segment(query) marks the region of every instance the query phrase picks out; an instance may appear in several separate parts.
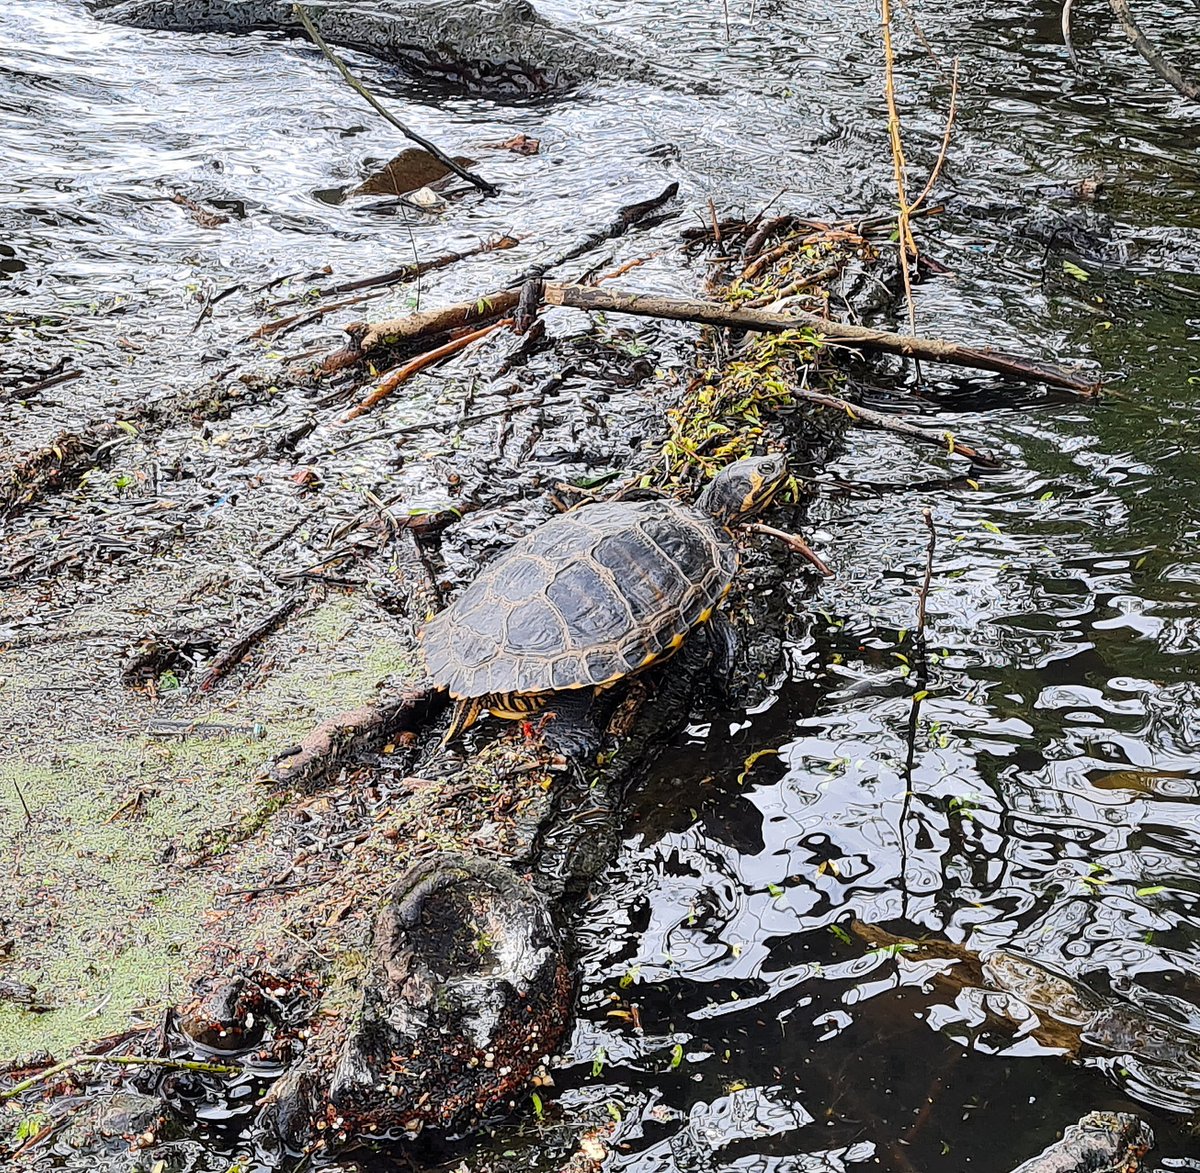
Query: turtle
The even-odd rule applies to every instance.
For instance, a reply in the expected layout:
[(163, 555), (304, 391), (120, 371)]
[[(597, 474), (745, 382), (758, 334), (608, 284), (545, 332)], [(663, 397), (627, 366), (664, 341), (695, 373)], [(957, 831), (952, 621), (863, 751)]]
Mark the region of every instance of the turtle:
[(486, 566), (454, 602), (427, 622), (419, 634), (431, 680), (457, 703), (443, 745), (471, 727), (485, 711), (496, 717), (519, 720), (550, 706), (556, 717), (547, 743), (571, 757), (594, 753), (600, 739), (587, 714), (596, 694), (674, 654), (692, 629), (708, 623), (715, 649), (728, 667), (736, 647), (731, 627), (716, 611), (730, 589), (739, 563), (732, 529), (766, 506), (788, 478), (786, 460), (775, 454), (738, 459), (715, 476), (692, 506), (670, 497), (593, 503), (559, 515), (541, 525)]

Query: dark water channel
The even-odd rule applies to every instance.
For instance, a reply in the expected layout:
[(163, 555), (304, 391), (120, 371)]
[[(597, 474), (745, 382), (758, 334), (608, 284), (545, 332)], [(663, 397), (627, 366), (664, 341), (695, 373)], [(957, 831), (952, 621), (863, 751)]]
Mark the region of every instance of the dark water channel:
[[(1162, 1021), (1200, 1033), (1200, 547), (1200, 410), (1200, 115), (1157, 83), (1097, 10), (1076, 13), (1076, 43), (1088, 74), (1076, 77), (1059, 42), (1056, 6), (1009, 1), (986, 12), (926, 1), (918, 11), (926, 37), (944, 58), (961, 54), (959, 113), (942, 187), (949, 211), (920, 228), (924, 251), (945, 268), (918, 288), (922, 331), (1100, 363), (1119, 378), (1099, 405), (928, 370), (923, 403), (948, 428), (1001, 453), (1008, 467), (965, 488), (907, 489), (945, 474), (946, 464), (882, 433), (853, 432), (814, 511), (820, 547), (838, 575), (807, 599), (798, 578), (789, 606), (788, 665), (753, 712), (714, 712), (667, 751), (634, 801), (623, 850), (582, 907), (583, 1009), (544, 1116), (498, 1133), (493, 1154), (535, 1168), (572, 1146), (561, 1121), (619, 1119), (609, 1169), (790, 1173), (848, 1168), (1009, 1170), (1089, 1109), (1137, 1109), (1158, 1132), (1160, 1168), (1199, 1169), (1200, 1054), (1147, 1072), (1128, 1056), (1069, 1063), (1019, 1034), (989, 1030), (978, 997), (947, 994), (922, 966), (847, 938), (852, 918), (988, 949), (1006, 945), (1125, 999), (1174, 996)], [(339, 275), (375, 272), (412, 251), (407, 228), (323, 195), (393, 149), (308, 47), (263, 36), (182, 38), (96, 25), (69, 0), (23, 0), (0, 11), (0, 314), (62, 315), (103, 378), (75, 383), (28, 407), (0, 392), (0, 425), (16, 450), (166, 380), (190, 378), (204, 349), (222, 346), (221, 321), (192, 335), (197, 291), (331, 264)], [(433, 253), (509, 227), (537, 242), (451, 271), (426, 295), (449, 298), (489, 286), (674, 177), (688, 206), (758, 207), (786, 185), (791, 206), (828, 213), (886, 207), (890, 190), (877, 16), (871, 4), (830, 4), (729, 0), (730, 41), (721, 4), (610, 1), (548, 7), (554, 15), (596, 22), (716, 85), (707, 96), (601, 79), (565, 100), (508, 102), (424, 90), (365, 60), (361, 73), (405, 117), (455, 151), (524, 131), (544, 143), (535, 159), (484, 152), (503, 195), (413, 227), (417, 248)], [(924, 177), (938, 149), (949, 87), (900, 16), (898, 77), (914, 174)], [(938, 534), (928, 621), (932, 665), (915, 732), (910, 729), (912, 640), (928, 505)], [(211, 234), (164, 198), (176, 189), (225, 202), (229, 228)], [(1200, 15), (1179, 8), (1154, 31), (1183, 60), (1196, 59)], [(671, 257), (639, 270), (639, 286), (692, 293), (701, 277)], [(115, 333), (159, 340), (153, 361), (115, 346)], [(1099, 200), (1077, 201), (1074, 188), (1099, 179)], [(834, 477), (876, 488), (835, 493)]]

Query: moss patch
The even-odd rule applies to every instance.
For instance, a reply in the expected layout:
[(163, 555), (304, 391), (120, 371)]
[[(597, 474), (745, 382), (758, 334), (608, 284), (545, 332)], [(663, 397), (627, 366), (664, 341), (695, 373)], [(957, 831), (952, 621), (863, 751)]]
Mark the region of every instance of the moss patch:
[[(156, 1021), (162, 1007), (183, 992), (180, 984), (217, 892), (228, 882), (229, 867), (191, 865), (198, 850), (208, 859), (238, 843), (238, 869), (254, 867), (255, 836), (283, 800), (256, 777), (262, 765), (321, 719), (370, 700), (383, 677), (413, 674), (412, 644), (367, 602), (338, 596), (297, 619), (270, 638), (209, 695), (192, 701), (177, 693), (154, 698), (130, 692), (109, 679), (96, 682), (95, 650), (73, 657), (54, 650), (0, 652), (0, 692), (17, 737), (0, 758), (0, 865), (7, 897), (0, 905), (0, 944), (12, 939), (11, 956), (0, 953), (0, 978), (36, 987), (38, 1000), (56, 1008), (41, 1014), (0, 999), (0, 1060), (44, 1048), (61, 1055), (140, 1020)], [(266, 731), (264, 737), (205, 734), (165, 739), (145, 735), (146, 725), (158, 717)]]

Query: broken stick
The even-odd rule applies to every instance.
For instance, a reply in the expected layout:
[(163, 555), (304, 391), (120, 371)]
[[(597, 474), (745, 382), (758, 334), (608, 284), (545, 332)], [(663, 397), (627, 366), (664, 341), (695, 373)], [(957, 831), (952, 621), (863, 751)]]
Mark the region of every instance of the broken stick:
[(288, 593), (280, 604), (248, 630), (217, 651), (196, 688), (197, 693), (206, 693), (243, 659), (254, 646), (277, 628), (305, 599), (306, 591), (299, 589)]

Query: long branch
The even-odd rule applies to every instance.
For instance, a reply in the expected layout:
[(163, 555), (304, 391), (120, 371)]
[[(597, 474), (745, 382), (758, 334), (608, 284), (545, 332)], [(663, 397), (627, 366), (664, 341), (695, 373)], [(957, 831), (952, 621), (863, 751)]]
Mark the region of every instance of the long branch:
[(239, 1074), (243, 1068), (231, 1065), (188, 1060), (154, 1057), (94, 1055), (88, 1054), (75, 1056), (55, 1064), (5, 1090), (0, 1092), (0, 1102), (8, 1101), (55, 1076), (80, 1067), (107, 1063), (119, 1066), (153, 1066), (169, 1069), (214, 1074)]
[(575, 308), (697, 322), (704, 324), (770, 332), (810, 328), (831, 342), (866, 351), (887, 353), (994, 372), (1025, 381), (1039, 382), (1087, 396), (1097, 394), (1100, 383), (1080, 373), (988, 348), (971, 347), (939, 339), (902, 335), (827, 320), (817, 315), (798, 310), (783, 314), (755, 309), (736, 309), (722, 303), (648, 295), (560, 283), (545, 283), (544, 298), (550, 304)]
[(1159, 77), (1165, 81), (1183, 96), (1195, 101), (1200, 101), (1200, 86), (1184, 77), (1176, 67), (1162, 57), (1145, 36), (1136, 22), (1126, 0), (1109, 0), (1110, 6), (1131, 43)]
[(344, 80), (386, 120), (399, 130), (406, 137), (426, 150), (452, 171), (487, 195), (495, 195), (498, 189), (486, 180), (463, 167), (437, 146), (401, 122), (384, 107), (350, 72), (343, 62), (333, 53), (316, 28), (309, 14), (302, 4), (294, 3), (292, 7), (293, 12), (324, 56), (337, 68)]

